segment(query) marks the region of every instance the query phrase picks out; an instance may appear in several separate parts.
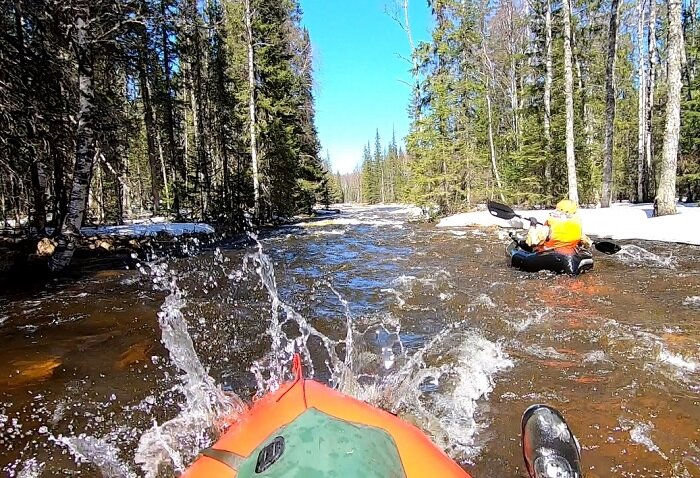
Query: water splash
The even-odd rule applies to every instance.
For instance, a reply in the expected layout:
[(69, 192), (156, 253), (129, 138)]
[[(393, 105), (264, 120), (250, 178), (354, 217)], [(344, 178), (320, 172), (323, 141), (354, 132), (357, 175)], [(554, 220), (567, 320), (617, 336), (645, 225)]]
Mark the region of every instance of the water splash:
[(657, 357), (658, 361), (671, 365), (679, 370), (679, 373), (683, 374), (687, 372), (693, 373), (700, 370), (700, 364), (694, 361), (689, 360), (681, 355), (670, 352), (665, 347), (661, 347)]
[(491, 309), (496, 307), (496, 305), (491, 297), (484, 293), (481, 293), (472, 301), (471, 306), (480, 306), (486, 308)]
[(41, 463), (35, 458), (31, 458), (25, 462), (20, 470), (17, 474), (17, 478), (40, 478), (41, 474), (45, 467), (45, 463)]
[(624, 264), (636, 267), (650, 267), (672, 269), (677, 268), (677, 262), (672, 253), (667, 257), (657, 255), (639, 246), (630, 244), (623, 245), (621, 250), (613, 256), (615, 258)]
[(59, 444), (67, 448), (77, 461), (91, 463), (97, 467), (104, 478), (136, 478), (137, 476), (119, 457), (120, 451), (118, 447), (110, 443), (105, 438), (97, 438), (83, 434), (78, 436), (68, 437), (60, 436), (54, 439)]
[[(291, 377), (289, 364), (294, 353), (301, 353), (308, 377), (319, 376), (342, 392), (402, 415), (415, 423), (457, 458), (468, 459), (478, 453), (477, 436), (487, 421), (477, 413), (478, 402), (486, 398), (492, 389), (495, 375), (513, 365), (499, 345), (474, 332), (464, 333), (465, 321), (456, 321), (420, 346), (411, 334), (410, 347), (406, 345), (399, 318), (388, 315), (354, 318), (348, 303), (330, 283), (324, 283), (343, 307), (341, 317), (346, 325), (344, 336), (330, 337), (318, 330), (309, 320), (280, 298), (272, 260), (255, 236), (251, 235), (257, 246), (244, 256), (242, 269), (226, 270), (228, 259), (218, 248), (213, 251), (214, 269), (178, 272), (172, 268), (176, 263), (156, 262), (140, 266), (140, 270), (151, 278), (155, 289), (168, 293), (158, 314), (163, 343), (168, 350), (170, 363), (180, 371), (177, 383), (164, 393), (180, 402), (180, 411), (174, 418), (160, 423), (153, 421), (150, 428), (141, 434), (133, 461), (128, 466), (121, 461), (114, 436), (98, 438), (84, 434), (60, 438), (59, 442), (79, 461), (90, 461), (107, 477), (131, 477), (137, 473), (148, 478), (181, 473), (201, 449), (211, 445), (220, 432), (219, 423), (231, 423), (246, 407), (237, 395), (223, 393), (195, 353), (197, 334), (189, 335), (213, 321), (196, 316), (192, 309), (193, 298), (177, 284), (180, 278), (195, 274), (197, 278), (195, 290), (204, 294), (203, 302), (211, 302), (211, 291), (221, 289), (223, 283), (240, 284), (247, 272), (254, 272), (269, 300), (266, 334), (270, 347), (262, 357), (253, 361), (251, 370), (256, 381), (256, 397), (274, 390)], [(450, 274), (439, 270), (434, 277), (420, 279), (403, 275), (396, 283), (410, 291), (415, 280), (428, 286)], [(150, 396), (150, 406), (157, 399)], [(223, 294), (231, 293), (223, 287)]]
[[(693, 308), (700, 309), (700, 296), (688, 296), (683, 300), (682, 304), (685, 306), (691, 307)], [(0, 320), (0, 324), (2, 323)]]
[(177, 286), (176, 276), (168, 268), (167, 264), (152, 265), (155, 286), (170, 291), (164, 302), (158, 315), (159, 324), (162, 332), (162, 341), (169, 352), (170, 360), (182, 373), (178, 390), (184, 396), (186, 401), (178, 415), (160, 425), (154, 421), (152, 428), (141, 435), (135, 457), (135, 462), (140, 465), (146, 477), (156, 477), (163, 467), (172, 467), (174, 471), (181, 472), (200, 450), (211, 444), (215, 435), (217, 423), (225, 417), (233, 417), (246, 409), (242, 400), (234, 394), (223, 392), (208, 374), (197, 356), (182, 310), (186, 303), (183, 292)]
[(664, 460), (668, 460), (668, 458), (650, 438), (650, 434), (654, 427), (653, 423), (636, 422), (625, 420), (621, 420), (621, 426), (624, 428), (629, 430), (631, 441), (638, 444), (644, 445), (649, 451), (658, 453)]
[[(342, 383), (341, 391), (398, 415), (415, 424), (456, 459), (468, 462), (480, 452), (481, 445), (477, 443), (477, 435), (488, 423), (487, 419), (478, 417), (478, 403), (487, 398), (493, 388), (495, 378), (499, 373), (512, 367), (514, 363), (505, 353), (501, 345), (490, 341), (475, 331), (463, 332), (459, 329), (465, 325), (460, 322), (440, 332), (418, 349), (411, 351), (402, 346), (397, 353), (395, 347), (383, 347), (383, 351), (390, 351), (392, 370), (385, 373), (377, 372), (371, 374), (362, 370), (370, 364), (359, 361), (353, 370), (355, 381)], [(400, 336), (397, 331), (397, 337), (400, 343)]]
[(478, 402), (483, 399), (487, 399), (495, 384), (494, 379), (497, 374), (514, 366), (514, 363), (503, 350), (500, 344), (495, 343), (477, 334), (471, 334), (464, 342), (461, 348), (458, 361), (453, 372), (456, 376), (456, 385), (452, 394), (448, 399), (443, 397), (440, 401), (440, 420), (449, 438), (451, 446), (465, 459), (471, 459), (479, 453), (481, 447), (476, 445), (475, 437), (478, 432), (486, 427), (486, 422), (477, 422), (476, 415)]
[[(280, 299), (277, 287), (272, 260), (263, 251), (261, 243), (255, 237), (257, 244), (256, 252), (245, 255), (244, 266), (245, 270), (252, 264), (266, 291), (271, 304), (270, 323), (267, 332), (271, 339), (271, 350), (261, 359), (254, 362), (251, 370), (255, 375), (257, 383), (257, 397), (276, 390), (285, 381), (291, 379), (291, 370), (289, 365), (295, 352), (301, 353), (307, 368), (306, 376), (313, 378), (316, 372), (309, 347), (309, 340), (312, 336), (321, 341), (328, 358), (326, 364), (331, 374), (331, 380), (344, 376), (348, 366), (346, 362), (351, 354), (346, 353), (346, 360), (341, 360), (336, 350), (336, 345), (344, 344), (347, 350), (351, 350), (352, 332), (352, 322), (348, 310), (346, 317), (348, 329), (345, 340), (335, 342), (312, 326), (302, 315)], [(284, 330), (286, 325), (294, 325), (299, 335), (291, 339)], [(348, 305), (337, 292), (333, 290), (347, 310)]]
[(520, 320), (515, 322), (511, 322), (505, 319), (511, 326), (515, 331), (519, 333), (523, 332), (528, 329), (531, 325), (539, 324), (545, 321), (550, 312), (549, 308), (545, 308), (528, 312), (526, 317)]
[[(388, 316), (379, 317), (363, 330), (357, 329), (348, 304), (330, 284), (326, 284), (345, 308), (346, 336), (334, 340), (321, 333), (300, 314), (280, 299), (272, 262), (259, 242), (256, 251), (247, 255), (244, 262), (247, 268), (253, 268), (267, 293), (271, 305), (270, 322), (267, 332), (271, 339), (271, 348), (264, 358), (255, 362), (252, 369), (256, 377), (258, 396), (277, 389), (282, 382), (290, 379), (289, 364), (293, 353), (298, 352), (304, 357), (308, 377), (316, 375), (309, 346), (310, 337), (318, 338), (323, 346), (331, 383), (344, 393), (411, 419), (432, 436), (443, 447), (451, 450), (454, 456), (466, 460), (476, 455), (480, 449), (475, 442), (476, 435), (486, 424), (477, 420), (477, 402), (485, 399), (493, 388), (496, 374), (514, 365), (499, 345), (474, 332), (465, 335), (459, 331), (465, 324), (460, 321), (443, 330), (417, 350), (408, 351), (402, 340), (400, 322)], [(401, 277), (396, 282), (408, 286), (415, 277)], [(430, 362), (444, 362), (442, 366), (428, 366), (427, 356), (434, 358)], [(344, 346), (345, 352), (342, 359), (335, 350), (339, 346)], [(289, 335), (286, 330), (291, 326), (298, 336)], [(374, 347), (378, 350), (374, 354), (366, 349)], [(364, 348), (355, 348), (356, 343), (364, 344)], [(448, 360), (456, 350), (458, 356)]]

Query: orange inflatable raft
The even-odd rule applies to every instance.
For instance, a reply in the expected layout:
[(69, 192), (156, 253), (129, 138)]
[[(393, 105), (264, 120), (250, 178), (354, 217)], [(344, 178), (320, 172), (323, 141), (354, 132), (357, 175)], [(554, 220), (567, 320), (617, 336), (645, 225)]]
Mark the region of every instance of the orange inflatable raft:
[(392, 478), (447, 477), (471, 478), (468, 474), (425, 436), (419, 429), (389, 413), (338, 392), (320, 383), (302, 378), (300, 359), (295, 357), (294, 364), (295, 380), (256, 402), (251, 409), (238, 419), (212, 447), (203, 451), (182, 476), (189, 478), (227, 478), (280, 477), (319, 478), (323, 477)]

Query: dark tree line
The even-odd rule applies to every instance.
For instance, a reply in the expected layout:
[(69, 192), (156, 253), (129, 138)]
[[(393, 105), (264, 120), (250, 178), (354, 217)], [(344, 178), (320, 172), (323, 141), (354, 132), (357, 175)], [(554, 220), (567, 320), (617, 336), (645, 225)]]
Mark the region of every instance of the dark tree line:
[(298, 0), (2, 0), (0, 39), (0, 218), (6, 227), (13, 225), (43, 236), (51, 226), (59, 244), (50, 264), (58, 270), (70, 261), (73, 240), (84, 221), (119, 224), (130, 218), (159, 214), (176, 218), (214, 221), (234, 229), (242, 226), (247, 210), (261, 222), (307, 210), (323, 195), (328, 176), (319, 156), (319, 144), (314, 125), (313, 70), (309, 34), (302, 26)]

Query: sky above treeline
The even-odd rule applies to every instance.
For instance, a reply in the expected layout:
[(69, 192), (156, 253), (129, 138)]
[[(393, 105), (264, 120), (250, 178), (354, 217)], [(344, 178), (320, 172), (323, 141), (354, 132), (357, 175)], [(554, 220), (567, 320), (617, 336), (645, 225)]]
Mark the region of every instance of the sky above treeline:
[[(310, 33), (314, 54), (315, 78), (316, 122), (324, 159), (329, 154), (334, 172), (349, 173), (361, 162), (364, 145), (370, 140), (372, 149), (377, 128), (384, 148), (388, 143), (394, 129), (398, 143), (402, 144), (409, 127), (408, 109), (410, 97), (410, 49), (407, 35), (390, 15), (400, 7), (399, 0), (300, 0), (303, 13), (303, 23)], [(415, 43), (429, 40), (430, 14), (426, 0), (409, 0), (411, 29)]]

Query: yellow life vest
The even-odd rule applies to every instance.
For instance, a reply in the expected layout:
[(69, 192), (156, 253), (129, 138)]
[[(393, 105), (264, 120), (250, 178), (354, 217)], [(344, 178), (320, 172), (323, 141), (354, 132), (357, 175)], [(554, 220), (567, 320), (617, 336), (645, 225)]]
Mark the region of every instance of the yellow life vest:
[(564, 217), (550, 216), (545, 224), (550, 227), (550, 232), (548, 238), (541, 246), (541, 250), (550, 250), (562, 248), (575, 248), (583, 238), (583, 232), (580, 218), (576, 215), (567, 215)]

